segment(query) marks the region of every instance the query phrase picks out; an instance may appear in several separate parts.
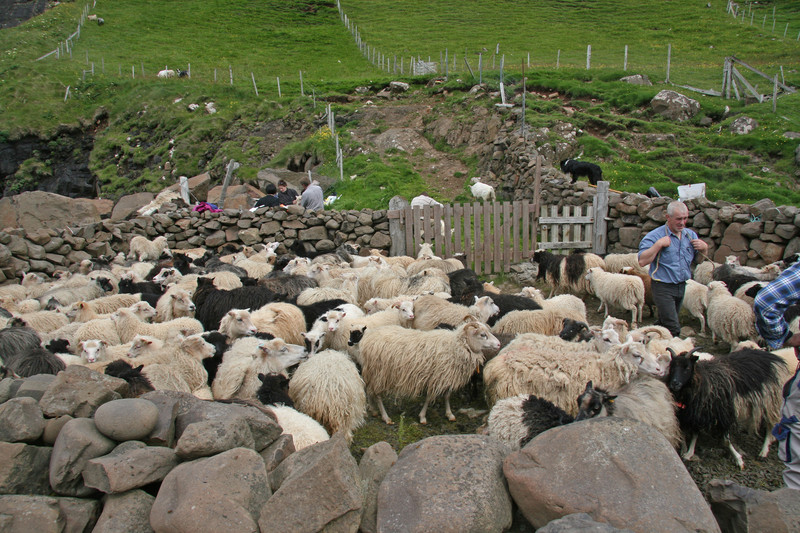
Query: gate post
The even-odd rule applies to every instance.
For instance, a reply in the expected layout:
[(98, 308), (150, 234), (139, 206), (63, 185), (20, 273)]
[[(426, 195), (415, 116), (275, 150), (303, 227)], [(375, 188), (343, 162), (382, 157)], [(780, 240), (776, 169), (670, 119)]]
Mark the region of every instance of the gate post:
[(389, 211), (397, 211), (398, 217), (389, 217), (389, 233), (391, 241), (390, 256), (396, 256), (407, 255), (405, 237), (404, 221), (400, 218), (400, 214), (409, 204), (406, 199), (400, 196), (395, 196), (389, 200)]
[(609, 181), (599, 181), (597, 184), (596, 194), (593, 201), (594, 218), (593, 233), (593, 253), (603, 255), (606, 253), (607, 243), (607, 226), (606, 219), (608, 212), (608, 205), (609, 185)]

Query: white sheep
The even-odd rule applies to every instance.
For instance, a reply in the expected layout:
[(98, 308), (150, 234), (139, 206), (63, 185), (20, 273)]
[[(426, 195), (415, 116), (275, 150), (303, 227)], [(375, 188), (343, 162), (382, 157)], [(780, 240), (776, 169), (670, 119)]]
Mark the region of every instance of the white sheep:
[(495, 188), (490, 185), (481, 182), (479, 177), (473, 177), (471, 180), (470, 191), (475, 198), (484, 201), (496, 201)]
[(586, 307), (584, 301), (576, 296), (569, 294), (563, 294), (550, 297), (552, 298), (545, 299), (541, 291), (533, 287), (523, 287), (519, 294), (530, 298), (544, 309), (555, 309), (559, 308), (572, 316), (579, 316), (586, 317)]
[(420, 424), (426, 424), (426, 411), (431, 401), (444, 393), (446, 418), (451, 421), (455, 420), (450, 405), (450, 394), (467, 384), (476, 367), (484, 361), (483, 350), (498, 350), (501, 344), (485, 324), (469, 322), (452, 331), (445, 330), (423, 331), (410, 330), (397, 326), (389, 326), (367, 329), (360, 343), (360, 357), (362, 361), (362, 373), (369, 395), (375, 397), (383, 420), (388, 424), (393, 423), (386, 412), (381, 397), (385, 393), (415, 398), (425, 393), (426, 399), (419, 414)]
[(433, 247), (432, 243), (424, 242), (420, 244), (420, 248), (417, 254), (416, 260), (423, 259), (442, 259), (435, 255), (433, 251)]
[(226, 313), (224, 317), (220, 320), (219, 332), (224, 334), (231, 340), (235, 340), (247, 336), (253, 335), (258, 331), (252, 322), (249, 310), (233, 309)]
[(116, 326), (111, 317), (91, 320), (81, 325), (75, 332), (71, 342), (73, 346), (77, 346), (82, 341), (94, 339), (105, 341), (110, 346), (122, 344), (117, 331)]
[(406, 267), (406, 274), (409, 276), (414, 276), (427, 269), (434, 268), (438, 269), (447, 274), (464, 268), (464, 264), (459, 259), (452, 257), (453, 258), (441, 259), (420, 259), (414, 261)]
[(624, 267), (631, 267), (636, 271), (645, 275), (649, 274), (649, 264), (643, 267), (638, 264), (638, 253), (634, 252), (633, 253), (621, 254), (608, 254), (604, 256), (605, 266), (605, 271), (612, 273), (620, 273)]
[(267, 276), (273, 269), (272, 264), (254, 260), (250, 258), (243, 258), (235, 261), (233, 264), (243, 269), (247, 272), (248, 276), (257, 279)]
[(201, 333), (204, 331), (201, 323), (193, 318), (186, 317), (178, 318), (165, 322), (157, 324), (151, 324), (143, 322), (130, 309), (122, 308), (112, 314), (111, 319), (115, 327), (121, 343), (128, 342), (132, 340), (136, 335), (147, 335), (166, 340), (176, 332), (186, 335), (191, 335)]
[(693, 316), (699, 320), (701, 324), (701, 328), (700, 333), (704, 335), (706, 327), (706, 313), (708, 306), (708, 287), (694, 280), (687, 280), (685, 287), (684, 296), (682, 304), (685, 309)]
[(360, 317), (342, 316), (338, 323), (335, 320), (336, 316), (328, 312), (328, 332), (323, 340), (323, 347), (335, 350), (346, 351), (360, 363), (358, 346), (350, 343), (355, 332), (360, 332), (359, 336), (368, 330), (391, 325), (406, 328), (410, 328), (415, 317), (413, 309), (413, 303), (405, 301), (397, 304), (386, 310)]
[(70, 318), (74, 321), (78, 321), (85, 322), (99, 315), (109, 314), (123, 307), (130, 307), (141, 301), (141, 294), (114, 294), (87, 301), (79, 301), (74, 303), (70, 306), (75, 312), (74, 317)]
[(586, 278), (590, 283), (592, 291), (601, 301), (601, 305), (598, 309), (604, 308), (605, 317), (609, 315), (608, 309), (609, 305), (615, 305), (632, 312), (632, 318), (631, 322), (633, 325), (642, 320), (643, 307), (645, 299), (645, 291), (644, 284), (640, 277), (621, 274), (609, 273), (598, 267), (593, 267), (587, 270)]
[(303, 334), (306, 330), (306, 324), (303, 312), (295, 305), (279, 302), (273, 302), (265, 305), (250, 313), (251, 320), (257, 331), (263, 333), (269, 333), (278, 338), (282, 339), (289, 344), (304, 344)]
[(235, 273), (227, 271), (220, 271), (203, 275), (202, 277), (212, 279), (215, 287), (222, 290), (230, 290), (242, 287), (243, 285), (241, 279)]
[(330, 434), (343, 430), (348, 441), (352, 440), (352, 431), (363, 424), (366, 412), (366, 400), (365, 385), (356, 366), (346, 353), (325, 349), (300, 364), (293, 374), (289, 384), (289, 395), (294, 403), (295, 408), (320, 422)]
[(186, 290), (178, 289), (174, 291), (169, 291), (160, 297), (156, 305), (156, 312), (155, 321), (160, 323), (183, 317), (194, 317), (195, 305), (189, 293)]
[(97, 280), (87, 280), (82, 286), (55, 287), (42, 294), (38, 299), (43, 307), (48, 305), (52, 300), (56, 302), (61, 306), (66, 306), (81, 300), (88, 301), (105, 295), (107, 287), (103, 281)]
[(373, 297), (389, 298), (401, 294), (419, 294), (443, 292), (450, 293), (449, 278), (443, 271), (437, 268), (430, 268), (422, 271), (417, 275), (405, 277), (397, 277), (394, 273), (380, 274), (372, 278), (369, 288), (363, 288), (359, 282), (358, 296), (360, 304)]
[(41, 333), (47, 333), (58, 329), (65, 326), (69, 323), (69, 319), (63, 312), (57, 311), (38, 311), (21, 315), (16, 313), (14, 316), (22, 319), (30, 327)]
[(313, 287), (304, 289), (297, 297), (297, 304), (306, 306), (322, 301), (340, 299), (353, 304), (357, 304), (357, 297), (353, 291), (344, 289), (325, 286), (327, 287)]
[(163, 79), (171, 78), (176, 76), (176, 74), (175, 70), (171, 69), (163, 69), (158, 72), (157, 75), (158, 78)]
[(156, 260), (165, 252), (169, 250), (166, 237), (162, 236), (158, 236), (152, 242), (143, 236), (137, 235), (131, 239), (130, 244), (129, 257), (135, 257), (137, 261)]
[(732, 345), (742, 340), (755, 338), (756, 334), (755, 325), (755, 317), (752, 307), (745, 302), (731, 295), (723, 281), (712, 281), (708, 287), (708, 307), (707, 316), (708, 326), (712, 333), (712, 341), (716, 343), (716, 337), (720, 336), (722, 340)]
[(288, 434), (292, 436), (294, 446), (297, 451), (317, 443), (329, 440), (330, 437), (324, 427), (311, 417), (294, 409), (294, 408), (282, 405), (271, 405), (267, 408), (274, 413), (277, 420), (282, 429), (282, 434)]
[(709, 260), (701, 263), (696, 266), (693, 273), (693, 279), (700, 284), (707, 286), (713, 279), (713, 270), (722, 265)]
[[(136, 364), (145, 364), (142, 374), (149, 379), (155, 389), (162, 390), (177, 390), (191, 393), (202, 399), (214, 399), (207, 383), (208, 375), (203, 365), (202, 361), (213, 356), (215, 352), (214, 346), (203, 339), (202, 335), (196, 334), (184, 337), (177, 337), (175, 341), (167, 343), (161, 343), (160, 339), (139, 336), (135, 338), (128, 355), (136, 360)], [(146, 342), (139, 342), (144, 338)]]
[(437, 328), (441, 323), (456, 327), (466, 321), (473, 320), (485, 323), (493, 316), (499, 312), (499, 308), (489, 296), (475, 297), (475, 303), (469, 307), (451, 302), (433, 295), (422, 295), (413, 302), (413, 328), (421, 330), (431, 330)]
[(248, 399), (255, 399), (257, 392), (261, 385), (258, 374), (285, 373), (286, 368), (298, 363), (307, 355), (303, 346), (287, 344), (283, 340), (278, 338), (266, 341), (255, 338), (242, 338), (235, 342), (224, 355), (212, 385), (213, 394), (215, 399), (229, 399), (233, 398)]
[(543, 345), (539, 336), (519, 335), (496, 356), (484, 366), (484, 380), (487, 399), (491, 405), (503, 398), (524, 394), (532, 394), (549, 401), (573, 416), (577, 414), (576, 399), (583, 390), (587, 382), (603, 383), (607, 387), (617, 388), (627, 383), (638, 373), (641, 361), (656, 359), (642, 343), (627, 341), (623, 344), (612, 346), (605, 354), (590, 350), (582, 350), (574, 344), (567, 350), (554, 349), (551, 345)]
[[(104, 313), (97, 313), (89, 302), (80, 301), (75, 303), (64, 309), (65, 316), (73, 323), (85, 323), (93, 320), (110, 318), (112, 312)], [(143, 321), (149, 321), (156, 316), (156, 310), (148, 303), (144, 301), (135, 301), (130, 306), (124, 306), (131, 310)]]
[(582, 322), (586, 322), (585, 314), (581, 315), (570, 309), (550, 308), (538, 310), (518, 310), (507, 313), (498, 320), (491, 329), (496, 334), (512, 335), (523, 333), (538, 333), (548, 335), (559, 335), (563, 327), (564, 318), (568, 318)]

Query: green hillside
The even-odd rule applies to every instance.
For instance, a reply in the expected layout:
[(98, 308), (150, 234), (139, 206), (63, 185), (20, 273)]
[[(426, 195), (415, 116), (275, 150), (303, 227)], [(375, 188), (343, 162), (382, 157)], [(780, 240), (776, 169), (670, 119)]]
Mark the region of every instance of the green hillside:
[[(13, 141), (31, 133), (58, 143), (59, 124), (76, 124), (96, 135), (89, 163), (107, 197), (165, 185), (162, 163), (168, 155), (180, 175), (209, 171), (218, 178), (228, 157), (244, 163), (238, 174), (246, 180), (268, 164), (286, 161), (293, 151), (314, 151), (325, 164), (323, 171), (333, 174), (331, 141), (310, 136), (321, 123), (321, 100), (330, 100), (338, 117), (352, 114), (361, 104), (343, 99), (358, 86), (370, 86), (372, 95), (396, 78), (412, 83), (411, 99), (433, 98), (439, 92), (423, 87), (433, 75), (410, 76), (411, 57), (438, 62), (447, 58), (449, 100), (437, 99), (436, 113), (459, 112), (466, 121), (471, 114), (462, 95), (477, 81), (467, 71), (465, 56), (477, 78), (480, 53), (484, 82), (497, 89), (501, 75), (508, 89), (520, 93), (524, 67), (529, 90), (556, 91), (581, 105), (570, 120), (589, 133), (577, 139), (584, 156), (601, 161), (613, 188), (642, 191), (649, 186), (708, 181), (709, 196), (746, 202), (768, 196), (780, 202), (800, 203), (793, 141), (782, 137), (784, 131), (800, 131), (800, 95), (783, 96), (774, 114), (770, 102), (752, 105), (687, 92), (702, 103), (701, 114), (689, 124), (677, 125), (647, 115), (646, 103), (665, 86), (667, 50), (671, 45), (670, 82), (719, 91), (724, 57), (734, 55), (767, 74), (800, 87), (800, 3), (784, 0), (741, 6), (738, 20), (727, 14), (725, 2), (610, 0), (531, 1), (421, 0), (344, 0), (340, 5), (351, 26), (346, 27), (335, 2), (284, 0), (99, 1), (88, 12), (104, 18), (103, 26), (87, 20), (67, 54), (63, 41), (75, 31), (88, 3), (64, 2), (20, 26), (0, 31), (0, 139)], [(379, 206), (393, 189), (392, 176), (415, 189), (425, 184), (403, 153), (387, 157), (354, 157), (369, 150), (340, 130), (346, 153), (344, 174), (375, 178), (385, 192), (375, 199), (361, 194), (350, 207)], [(527, 119), (532, 126), (548, 127), (565, 116), (555, 103), (531, 96), (527, 101)], [(13, 177), (15, 190), (24, 190), (49, 171), (49, 158), (29, 159)], [(277, 122), (293, 124), (302, 137), (284, 140), (280, 155), (264, 145), (264, 131)], [(625, 142), (638, 132), (670, 134), (678, 142), (643, 150)], [(739, 137), (727, 134), (727, 124), (742, 111), (760, 122), (757, 132)], [(657, 85), (636, 88), (615, 80), (630, 73), (647, 74)], [(166, 67), (191, 71), (191, 79), (156, 79), (156, 72)], [(218, 113), (186, 112), (186, 104), (213, 102)], [(770, 81), (747, 74), (762, 93), (772, 92)], [(341, 184), (337, 193), (354, 186), (367, 191), (368, 183)], [(460, 148), (441, 146), (441, 140), (429, 139), (458, 156)], [(699, 125), (704, 116), (714, 120), (712, 128)], [(586, 69), (587, 45), (591, 45), (591, 69)], [(464, 156), (464, 163), (473, 171), (477, 161)], [(354, 26), (363, 42), (361, 51), (354, 40)], [(627, 72), (623, 68), (625, 46), (628, 50)], [(60, 52), (36, 61), (58, 47)]]

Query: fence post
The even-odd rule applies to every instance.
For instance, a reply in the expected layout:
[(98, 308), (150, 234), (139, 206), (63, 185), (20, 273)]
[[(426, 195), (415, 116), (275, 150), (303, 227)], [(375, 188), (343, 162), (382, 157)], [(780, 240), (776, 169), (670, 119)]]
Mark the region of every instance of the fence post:
[(671, 56), (671, 44), (668, 44), (667, 70), (665, 83), (669, 83), (670, 81), (670, 76)]
[(532, 253), (537, 249), (538, 235), (538, 220), (540, 212), (541, 186), (541, 168), (542, 156), (537, 155), (536, 160), (536, 164), (534, 174), (534, 188), (533, 211), (533, 218), (531, 222), (531, 233), (532, 237), (531, 248)]
[(609, 181), (599, 181), (597, 184), (596, 194), (593, 201), (594, 217), (593, 254), (605, 254), (607, 246), (607, 228), (606, 217), (608, 213), (608, 205)]
[[(400, 256), (407, 255), (405, 236), (405, 230), (400, 218), (389, 218), (389, 230), (391, 243), (389, 256)], [(389, 208), (390, 212), (396, 210), (400, 211), (404, 209), (409, 205), (407, 200), (400, 196), (395, 196), (389, 200)]]
[(229, 65), (229, 69), (230, 85), (233, 86), (233, 82), (232, 67), (233, 66)]
[(776, 73), (774, 76), (773, 97), (772, 110), (774, 114), (776, 111), (777, 98), (778, 88), (778, 77)]
[(627, 71), (628, 56), (628, 45), (625, 45), (624, 52), (624, 61), (623, 70), (626, 71)]
[(586, 71), (590, 69), (591, 59), (591, 45), (587, 45), (586, 67)]
[(557, 61), (556, 68), (558, 69), (560, 65), (560, 48), (557, 52)]
[(237, 169), (240, 165), (234, 160), (232, 158), (227, 166), (226, 173), (219, 199), (219, 207), (224, 209), (224, 204), (228, 186), (229, 186), (232, 176), (233, 171)]
[(479, 53), (479, 66), (478, 64), (479, 72), (479, 84), (482, 84), (482, 53)]
[(302, 70), (300, 70), (299, 73), (300, 84), (301, 92), (301, 96), (305, 96), (304, 91), (303, 83)]
[(279, 77), (276, 77), (277, 83), (278, 95), (280, 99), (281, 97), (281, 92), (280, 81)]
[(254, 74), (251, 70), (251, 76), (254, 88), (255, 93), (257, 97), (259, 96), (256, 84), (254, 77)]
[(65, 103), (67, 99), (69, 97), (70, 91), (70, 86), (67, 86), (64, 98)]

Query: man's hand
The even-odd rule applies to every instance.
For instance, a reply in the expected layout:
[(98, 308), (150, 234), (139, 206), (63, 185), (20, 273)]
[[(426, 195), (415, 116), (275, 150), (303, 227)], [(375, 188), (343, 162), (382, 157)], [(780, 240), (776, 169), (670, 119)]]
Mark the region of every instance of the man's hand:
[(708, 250), (708, 244), (704, 241), (700, 239), (694, 239), (690, 241), (692, 245), (695, 250), (704, 253)]
[(671, 242), (671, 240), (669, 236), (665, 236), (657, 240), (654, 244), (654, 245), (658, 246), (659, 250), (670, 246)]

